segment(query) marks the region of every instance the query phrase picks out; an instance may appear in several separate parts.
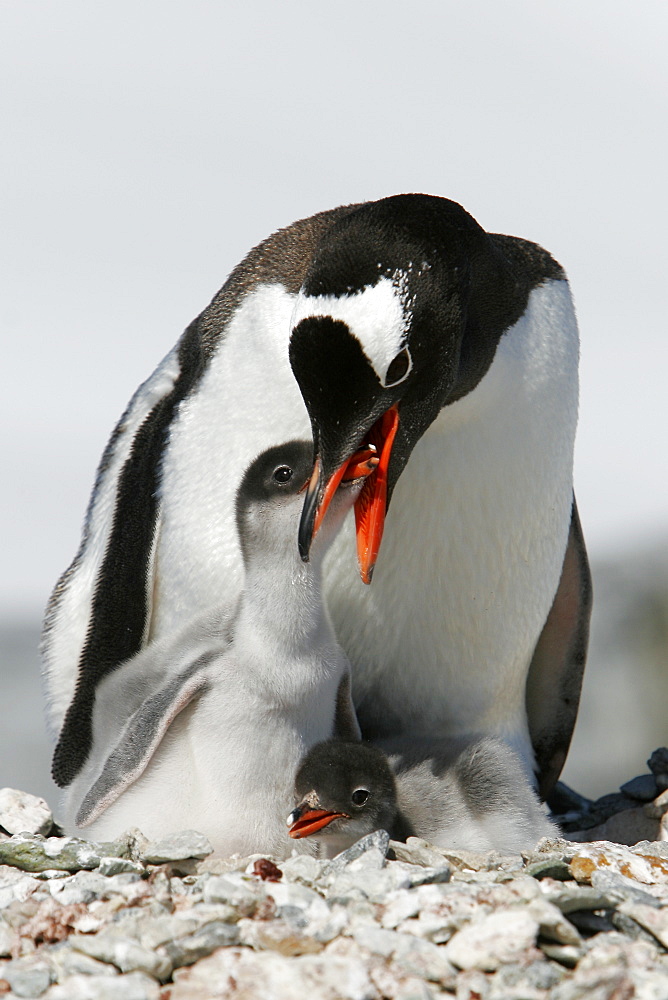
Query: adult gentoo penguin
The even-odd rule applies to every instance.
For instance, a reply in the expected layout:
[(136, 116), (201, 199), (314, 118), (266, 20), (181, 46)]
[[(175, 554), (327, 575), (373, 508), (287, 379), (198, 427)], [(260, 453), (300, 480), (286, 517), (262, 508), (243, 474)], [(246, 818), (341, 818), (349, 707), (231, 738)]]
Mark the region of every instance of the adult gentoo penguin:
[(518, 756), (502, 741), (493, 737), (463, 737), (451, 739), (412, 742), (388, 741), (383, 748), (366, 743), (326, 741), (309, 748), (300, 764), (295, 779), (296, 806), (286, 820), (292, 839), (312, 838), (319, 842), (322, 854), (331, 857), (378, 828), (387, 830), (393, 839), (404, 841), (410, 836), (418, 836), (438, 846), (478, 851), (496, 850), (513, 853), (532, 848), (543, 837), (559, 837), (559, 830), (548, 818), (528, 780)]
[[(561, 770), (574, 724), (586, 649), (590, 600), (589, 572), (572, 489), (572, 459), (577, 407), (578, 336), (572, 301), (563, 270), (545, 250), (522, 239), (486, 233), (457, 203), (424, 195), (402, 195), (325, 212), (283, 229), (252, 250), (131, 401), (103, 455), (79, 553), (56, 587), (47, 611), (44, 642), (50, 722), (59, 740), (52, 773), (62, 786), (71, 781), (89, 754), (94, 689), (106, 674), (150, 641), (172, 634), (215, 602), (232, 600), (242, 587), (242, 560), (234, 522), (234, 496), (244, 470), (258, 451), (313, 430), (316, 460), (299, 539), (304, 559), (339, 470), (359, 444), (373, 441), (379, 449), (380, 465), (358, 503), (359, 545), (363, 577), (368, 580), (377, 558), (371, 587), (357, 576), (352, 523), (336, 540), (326, 570), (327, 597), (337, 633), (353, 665), (354, 696), (364, 735), (453, 736), (474, 732), (502, 736), (515, 748), (546, 794)], [(386, 533), (378, 552), (386, 508)]]
[(294, 441), (267, 450), (250, 464), (237, 494), (237, 520), (246, 573), (238, 604), (203, 613), (175, 637), (155, 641), (102, 679), (95, 689), (92, 750), (64, 796), (67, 827), (73, 831), (84, 826), (95, 838), (112, 839), (134, 824), (151, 838), (193, 827), (205, 833), (220, 854), (270, 852), (282, 857), (293, 849), (283, 821), (299, 759), (315, 742), (332, 737), (358, 740), (359, 732), (350, 693), (350, 666), (336, 639), (321, 596), (321, 564), (325, 551), (378, 459), (367, 452), (355, 461), (335, 498), (316, 543), (317, 553), (310, 565), (301, 562), (295, 541), (306, 483), (311, 475), (313, 451), (311, 441)]

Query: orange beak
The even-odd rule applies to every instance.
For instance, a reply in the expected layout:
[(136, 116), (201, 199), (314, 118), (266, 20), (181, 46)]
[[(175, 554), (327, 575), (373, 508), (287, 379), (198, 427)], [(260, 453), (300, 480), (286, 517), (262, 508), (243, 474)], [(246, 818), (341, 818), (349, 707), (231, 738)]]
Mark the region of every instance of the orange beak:
[(291, 826), (288, 832), (291, 838), (297, 839), (309, 836), (328, 825), (334, 820), (338, 818), (350, 818), (347, 814), (322, 810), (311, 809), (302, 813), (296, 821)]
[[(315, 514), (312, 537), (314, 537), (321, 524), (333, 496), (341, 483), (364, 475), (368, 478), (355, 504), (355, 513), (358, 560), (362, 580), (366, 585), (370, 583), (381, 543), (387, 506), (387, 481), (390, 458), (399, 423), (398, 406), (392, 405), (373, 426), (366, 436), (365, 445), (356, 452), (337, 469), (328, 481)], [(318, 457), (306, 493), (312, 496), (316, 493), (322, 473), (321, 461)]]
[(367, 480), (355, 504), (355, 514), (358, 562), (363, 583), (370, 584), (381, 543), (387, 506), (387, 475), (391, 453), (399, 422), (398, 408), (393, 405), (374, 426), (370, 433), (370, 441), (379, 448), (379, 461), (374, 473)]

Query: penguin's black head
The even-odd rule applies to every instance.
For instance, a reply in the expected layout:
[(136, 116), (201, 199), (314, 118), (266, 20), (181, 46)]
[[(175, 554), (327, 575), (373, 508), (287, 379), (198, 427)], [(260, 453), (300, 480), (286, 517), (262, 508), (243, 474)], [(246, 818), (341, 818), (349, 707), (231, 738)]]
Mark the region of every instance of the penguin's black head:
[(395, 780), (386, 756), (381, 750), (368, 744), (327, 741), (316, 745), (307, 752), (300, 765), (295, 780), (295, 797), (298, 804), (287, 819), (290, 837), (297, 839), (318, 833), (318, 837), (332, 837), (352, 843), (361, 837), (377, 829), (391, 829), (397, 813), (397, 800)]
[[(292, 547), (301, 510), (302, 498), (311, 480), (313, 465), (313, 443), (305, 440), (293, 440), (266, 450), (249, 465), (238, 488), (236, 500), (237, 527), (245, 560), (251, 553), (266, 550), (266, 545), (271, 542), (280, 548), (283, 542)], [(378, 459), (369, 451), (357, 455), (344, 475), (334, 503), (331, 521), (333, 527), (354, 502), (360, 491), (364, 478), (371, 473)]]
[(289, 358), (311, 419), (315, 448), (315, 475), (306, 499), (300, 530), (300, 550), (305, 560), (327, 499), (327, 491), (353, 451), (368, 442), (376, 446), (379, 457), (378, 469), (368, 480), (356, 506), (359, 561), (363, 579), (369, 583), (380, 544), (385, 513), (395, 485), (417, 441), (446, 404), (465, 392), (466, 366), (461, 364), (464, 327), (475, 320), (469, 301), (472, 268), (485, 255), (487, 235), (458, 204), (424, 195), (403, 195), (360, 206), (336, 224), (323, 239), (304, 282), (295, 311)]

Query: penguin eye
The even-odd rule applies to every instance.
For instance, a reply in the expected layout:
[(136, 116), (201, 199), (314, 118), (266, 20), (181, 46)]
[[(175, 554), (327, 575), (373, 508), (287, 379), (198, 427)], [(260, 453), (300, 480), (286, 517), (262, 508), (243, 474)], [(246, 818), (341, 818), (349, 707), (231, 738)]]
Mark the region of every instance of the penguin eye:
[(406, 346), (397, 354), (390, 364), (385, 375), (384, 384), (385, 387), (392, 387), (402, 382), (407, 376), (412, 368), (412, 359), (409, 351)]
[(352, 794), (351, 799), (354, 804), (360, 806), (365, 804), (369, 796), (370, 792), (363, 788), (357, 788)]
[(283, 485), (287, 484), (293, 478), (293, 471), (289, 466), (284, 465), (276, 468), (273, 473), (273, 480), (277, 483)]

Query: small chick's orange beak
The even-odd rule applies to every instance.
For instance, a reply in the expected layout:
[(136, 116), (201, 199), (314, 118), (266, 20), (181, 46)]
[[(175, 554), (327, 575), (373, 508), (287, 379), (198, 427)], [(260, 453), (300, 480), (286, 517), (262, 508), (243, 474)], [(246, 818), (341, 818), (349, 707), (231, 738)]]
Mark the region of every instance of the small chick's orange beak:
[(338, 818), (350, 818), (346, 813), (334, 812), (323, 810), (309, 809), (300, 814), (299, 818), (292, 824), (288, 832), (291, 838), (297, 839), (309, 836), (328, 825), (334, 820)]

